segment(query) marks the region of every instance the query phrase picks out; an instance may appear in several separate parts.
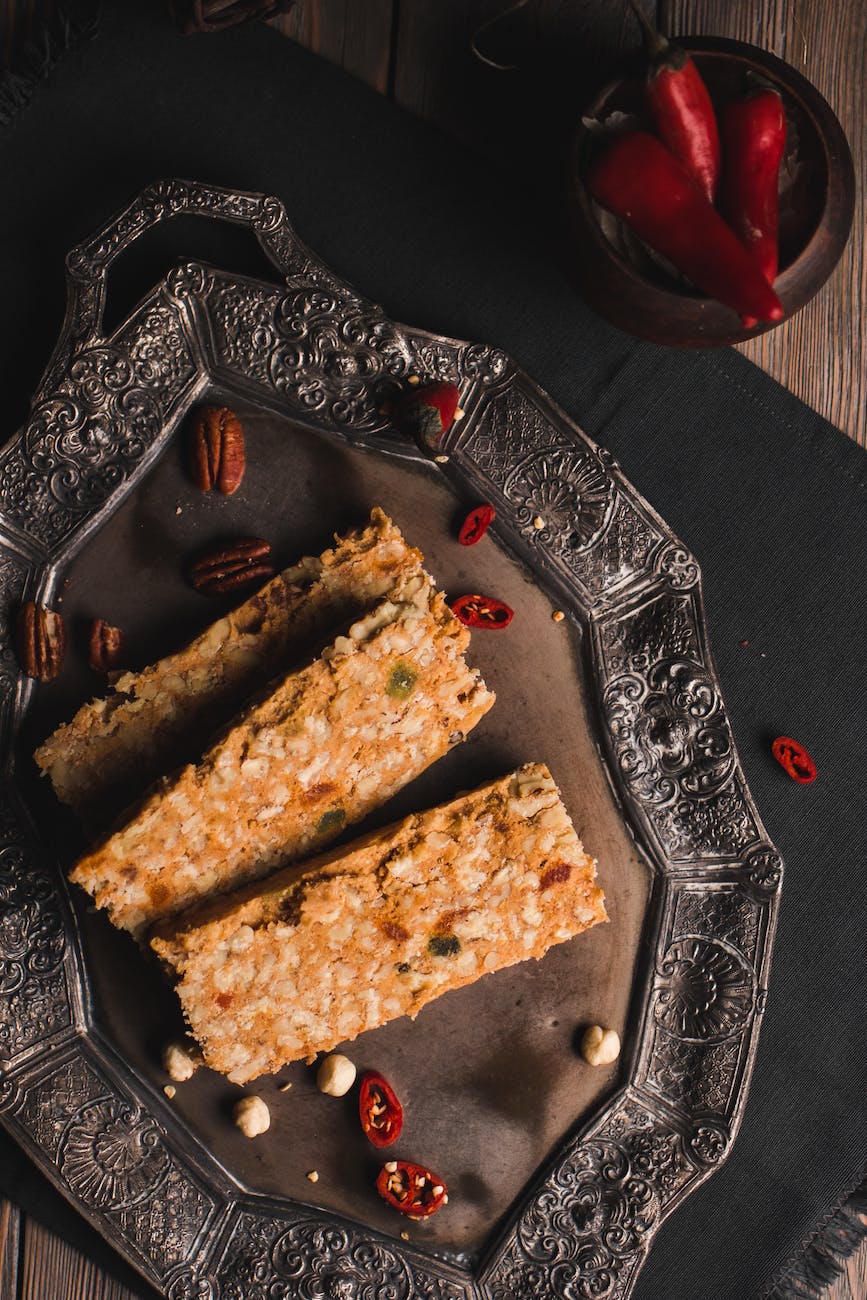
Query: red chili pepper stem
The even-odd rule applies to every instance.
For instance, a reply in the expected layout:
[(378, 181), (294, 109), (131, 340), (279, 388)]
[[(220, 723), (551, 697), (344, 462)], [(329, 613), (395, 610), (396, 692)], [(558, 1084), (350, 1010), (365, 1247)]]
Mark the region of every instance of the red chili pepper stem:
[(443, 438), (453, 424), (458, 412), (459, 391), (455, 384), (443, 380), (413, 387), (393, 405), (391, 416), (402, 432), (420, 440), (430, 448), (438, 449)]
[(687, 51), (669, 41), (650, 23), (634, 0), (629, 1), (642, 26), (649, 63), (646, 87), (646, 99), (658, 133), (664, 144), (702, 188), (711, 203), (715, 201), (720, 178), (721, 148), (716, 118), (709, 92), (694, 62)]
[(668, 56), (671, 51), (676, 50), (677, 54), (687, 57), (685, 52), (677, 47), (673, 47), (669, 41), (655, 26), (645, 14), (636, 0), (629, 0), (630, 6), (641, 27), (647, 53), (651, 61), (655, 62), (659, 59)]

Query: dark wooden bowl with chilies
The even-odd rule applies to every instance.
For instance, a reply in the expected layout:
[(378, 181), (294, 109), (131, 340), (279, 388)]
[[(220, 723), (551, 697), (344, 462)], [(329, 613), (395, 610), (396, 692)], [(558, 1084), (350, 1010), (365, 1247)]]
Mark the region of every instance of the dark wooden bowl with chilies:
[[(753, 337), (783, 322), (761, 321), (748, 327), (733, 308), (700, 291), (663, 256), (649, 248), (623, 221), (599, 205), (587, 190), (586, 176), (618, 127), (654, 132), (641, 75), (621, 78), (604, 89), (588, 109), (577, 132), (569, 183), (572, 269), (582, 295), (595, 310), (626, 332), (671, 346), (708, 347), (727, 345)], [(784, 321), (803, 308), (829, 278), (840, 258), (851, 230), (855, 195), (854, 171), (850, 149), (837, 117), (820, 93), (789, 64), (756, 47), (716, 37), (676, 40), (691, 56), (707, 87), (717, 115), (731, 102), (767, 86), (780, 92), (786, 117), (786, 137), (779, 173), (779, 270), (772, 287), (784, 308)]]

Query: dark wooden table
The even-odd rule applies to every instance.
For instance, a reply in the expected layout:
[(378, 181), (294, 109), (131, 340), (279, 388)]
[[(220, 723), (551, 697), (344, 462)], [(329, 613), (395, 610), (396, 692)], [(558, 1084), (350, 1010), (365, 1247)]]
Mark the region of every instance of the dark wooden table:
[[(789, 61), (817, 86), (835, 110), (850, 141), (859, 185), (852, 238), (832, 279), (806, 308), (787, 324), (740, 347), (740, 351), (863, 446), (867, 447), (867, 324), (862, 310), (867, 282), (864, 239), (865, 213), (862, 179), (867, 161), (867, 117), (863, 92), (867, 70), (867, 7), (862, 0), (792, 0), (782, 4), (775, 0), (657, 0), (657, 23), (664, 32), (724, 36), (751, 42)], [(474, 62), (469, 52), (469, 34), (486, 18), (508, 8), (507, 0), (322, 0), (300, 0), (293, 12), (275, 22), (287, 35), (351, 72), (400, 104), (500, 160), (508, 159), (516, 134), (514, 78), (520, 82), (522, 71), (493, 73)], [(637, 45), (637, 29), (624, 4), (595, 0), (531, 0), (526, 8), (485, 35), (485, 50), (507, 59), (516, 48), (527, 69), (554, 67), (566, 82), (590, 83), (617, 63), (617, 50)]]
[[(564, 101), (575, 85), (593, 87), (637, 41), (637, 31), (624, 5), (600, 0), (532, 0), (481, 37), (485, 51), (503, 62), (515, 57), (521, 66), (512, 72), (494, 72), (471, 57), (470, 36), (480, 23), (508, 8), (507, 0), (297, 0), (294, 10), (273, 22), (285, 35), (355, 75), (397, 103), (435, 123), (494, 160), (532, 166), (532, 113), (521, 112), (522, 94), (529, 101), (541, 81), (557, 81)], [(867, 162), (867, 117), (863, 98), (867, 64), (867, 7), (862, 0), (794, 0), (781, 4), (776, 0), (657, 0), (657, 22), (664, 32), (726, 36), (750, 41), (789, 61), (820, 89), (839, 116), (851, 144), (859, 186), (853, 237), (833, 278), (799, 316), (741, 348), (749, 358), (867, 448), (867, 324), (861, 310), (865, 295), (864, 196), (860, 184)], [(86, 1255), (12, 1203), (0, 1200), (0, 1300), (138, 1300), (146, 1288), (131, 1287), (95, 1265)], [(52, 0), (0, 0), (0, 61), (8, 63), (43, 15), (52, 11)], [(825, 1294), (824, 1300), (867, 1300), (867, 1243)]]

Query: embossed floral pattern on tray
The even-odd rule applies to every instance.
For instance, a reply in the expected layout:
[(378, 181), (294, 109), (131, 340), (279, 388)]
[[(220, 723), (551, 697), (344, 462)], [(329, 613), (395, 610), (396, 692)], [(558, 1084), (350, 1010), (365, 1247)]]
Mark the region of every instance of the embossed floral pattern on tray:
[[(333, 275), (296, 236), (278, 199), (172, 179), (151, 187), (68, 260), (71, 293), (63, 331), (24, 427), (0, 453), (0, 727), (8, 758), (16, 709), (29, 698), (9, 642), (9, 613), (24, 589), (54, 578), (67, 550), (136, 484), (198, 391), (214, 376), (234, 378), (250, 399), (291, 414), (322, 434), (421, 459), (431, 450), (394, 439), (382, 410), (382, 397), (411, 375), (456, 382), (466, 414), (438, 447), (456, 484), (497, 503), (499, 533), (586, 629), (611, 780), (656, 873), (659, 904), (642, 986), (650, 999), (626, 1087), (566, 1140), (537, 1186), (529, 1188), (476, 1270), (293, 1203), (258, 1203), (178, 1130), (168, 1131), (153, 1117), (144, 1083), (106, 1048), (91, 1024), (87, 979), (64, 897), (9, 784), (0, 807), (0, 1114), (49, 1175), (171, 1300), (518, 1300), (626, 1297), (659, 1223), (724, 1159), (743, 1106), (764, 1001), (783, 867), (747, 791), (705, 639), (698, 564), (625, 480), (610, 455), (591, 441), (498, 348), (439, 337), (397, 324)], [(110, 340), (100, 331), (106, 269), (139, 234), (174, 214), (190, 212), (248, 225), (280, 272), (282, 285), (259, 283), (192, 262), (173, 269)]]
[(684, 1042), (715, 1041), (729, 1037), (741, 1027), (752, 1013), (755, 993), (753, 972), (744, 957), (736, 950), (719, 942), (696, 936), (684, 936), (669, 945), (660, 964), (654, 1015), (658, 1023)]

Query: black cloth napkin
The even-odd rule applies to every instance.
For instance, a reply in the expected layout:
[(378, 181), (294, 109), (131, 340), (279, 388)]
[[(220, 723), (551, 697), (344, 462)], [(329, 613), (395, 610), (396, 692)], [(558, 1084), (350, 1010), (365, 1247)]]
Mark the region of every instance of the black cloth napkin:
[[(790, 1258), (818, 1220), (864, 1179), (867, 1154), (864, 1053), (867, 1030), (864, 891), (867, 754), (863, 665), (867, 626), (867, 458), (851, 442), (734, 352), (678, 353), (631, 340), (601, 321), (579, 302), (551, 251), (546, 221), (515, 175), (496, 173), (432, 130), (263, 27), (239, 29), (218, 36), (183, 38), (174, 31), (161, 3), (107, 2), (100, 36), (62, 61), (0, 144), (0, 263), (4, 430), (10, 435), (21, 421), (57, 334), (63, 311), (63, 255), (152, 180), (176, 175), (279, 195), (299, 232), (332, 266), (400, 320), (505, 348), (592, 434), (615, 453), (628, 476), (701, 561), (711, 641), (748, 780), (770, 834), (787, 859), (787, 872), (766, 1018), (746, 1117), (730, 1158), (662, 1227), (636, 1289), (636, 1300), (752, 1300)], [(231, 263), (222, 227), (216, 249), (206, 226), (192, 224), (173, 234), (156, 230), (135, 264), (110, 278), (111, 310), (116, 319), (183, 253), (255, 272), (246, 243)], [(802, 739), (818, 762), (819, 778), (810, 788), (790, 783), (770, 757), (769, 740), (780, 732)], [(3, 1138), (0, 1190), (53, 1216), (55, 1203)]]

